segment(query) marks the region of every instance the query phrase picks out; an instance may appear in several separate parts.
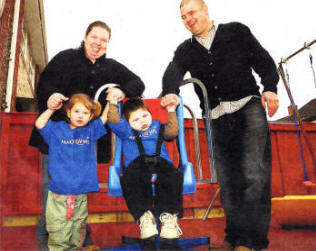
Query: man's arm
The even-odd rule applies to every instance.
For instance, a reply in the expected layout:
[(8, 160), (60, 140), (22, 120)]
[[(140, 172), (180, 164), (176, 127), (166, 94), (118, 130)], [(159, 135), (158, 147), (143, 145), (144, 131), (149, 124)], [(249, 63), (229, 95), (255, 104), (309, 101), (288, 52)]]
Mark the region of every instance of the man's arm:
[(251, 32), (249, 28), (245, 25), (241, 25), (241, 35), (243, 36), (242, 40), (246, 50), (248, 53), (249, 60), (251, 66), (261, 79), (261, 83), (264, 88), (263, 92), (269, 91), (272, 92), (277, 93), (277, 85), (279, 80), (279, 76), (276, 65), (273, 59), (267, 51), (261, 45)]
[(264, 109), (268, 108), (268, 114), (271, 118), (278, 109), (279, 103), (277, 93), (277, 86), (279, 79), (279, 77), (276, 65), (274, 61), (267, 51), (263, 48), (256, 38), (253, 35), (250, 30), (247, 26), (242, 26), (243, 34), (246, 46), (248, 47), (251, 66), (259, 76), (261, 79), (261, 83), (264, 88), (261, 98), (261, 102)]
[(183, 80), (183, 78), (188, 69), (186, 61), (188, 61), (186, 56), (187, 54), (185, 48), (185, 42), (179, 46), (175, 52), (173, 59), (169, 64), (163, 76), (162, 83), (162, 95), (163, 97), (161, 103), (162, 107), (166, 107), (169, 105), (173, 105), (177, 106), (180, 102), (180, 101), (177, 95), (180, 91), (179, 88), (180, 84)]
[(184, 74), (185, 76), (186, 71), (183, 67), (178, 61), (179, 61), (176, 56), (174, 56), (173, 61), (169, 63), (169, 64), (165, 72), (163, 77), (162, 90), (162, 96), (164, 96), (171, 93), (174, 94), (178, 94), (179, 92), (179, 88), (180, 84), (183, 80)]

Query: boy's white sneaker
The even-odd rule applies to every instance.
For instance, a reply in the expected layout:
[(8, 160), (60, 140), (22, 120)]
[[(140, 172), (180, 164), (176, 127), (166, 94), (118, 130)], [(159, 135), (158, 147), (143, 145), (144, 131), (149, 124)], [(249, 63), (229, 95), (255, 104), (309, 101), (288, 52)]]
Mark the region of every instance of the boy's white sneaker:
[(182, 234), (182, 232), (179, 226), (177, 221), (178, 219), (176, 214), (164, 213), (163, 212), (160, 216), (160, 220), (162, 224), (160, 235), (161, 238), (170, 239), (175, 239), (179, 238)]
[(142, 239), (146, 239), (157, 235), (158, 233), (156, 221), (152, 213), (148, 210), (141, 216), (139, 220), (140, 234), (140, 238)]

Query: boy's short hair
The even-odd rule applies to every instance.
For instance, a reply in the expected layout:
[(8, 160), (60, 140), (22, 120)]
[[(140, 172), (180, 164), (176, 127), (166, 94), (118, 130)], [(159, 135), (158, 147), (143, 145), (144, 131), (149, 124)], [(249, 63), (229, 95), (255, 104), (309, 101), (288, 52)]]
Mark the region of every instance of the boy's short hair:
[(143, 109), (148, 111), (150, 112), (144, 101), (141, 98), (137, 97), (135, 98), (131, 98), (126, 101), (123, 105), (122, 112), (123, 116), (128, 120), (129, 120), (130, 116), (131, 113), (139, 109)]

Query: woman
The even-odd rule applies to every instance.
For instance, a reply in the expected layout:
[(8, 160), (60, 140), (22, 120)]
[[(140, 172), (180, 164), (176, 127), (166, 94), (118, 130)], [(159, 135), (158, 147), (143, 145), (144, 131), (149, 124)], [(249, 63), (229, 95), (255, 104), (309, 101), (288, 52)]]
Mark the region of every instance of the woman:
[[(111, 34), (111, 30), (107, 24), (101, 21), (95, 21), (88, 26), (83, 40), (79, 49), (70, 49), (62, 51), (55, 56), (48, 64), (41, 74), (39, 80), (36, 90), (39, 110), (40, 114), (48, 108), (55, 109), (62, 105), (62, 103), (75, 93), (84, 93), (93, 98), (99, 87), (106, 83), (114, 83), (119, 86), (116, 88), (108, 88), (107, 95), (119, 100), (129, 97), (139, 96), (143, 93), (145, 86), (141, 79), (126, 67), (113, 59), (106, 58), (106, 53)], [(45, 209), (48, 190), (49, 177), (47, 171), (47, 159), (48, 147), (43, 140), (35, 128), (31, 134), (30, 145), (37, 147), (42, 154), (42, 216), (37, 229), (37, 237), (40, 250), (47, 249), (47, 233), (45, 227)], [(109, 138), (102, 137), (98, 142), (98, 162), (109, 162), (110, 152)], [(60, 109), (52, 116), (52, 120), (66, 120), (66, 114)], [(100, 101), (103, 107), (105, 104), (106, 94), (101, 94)]]

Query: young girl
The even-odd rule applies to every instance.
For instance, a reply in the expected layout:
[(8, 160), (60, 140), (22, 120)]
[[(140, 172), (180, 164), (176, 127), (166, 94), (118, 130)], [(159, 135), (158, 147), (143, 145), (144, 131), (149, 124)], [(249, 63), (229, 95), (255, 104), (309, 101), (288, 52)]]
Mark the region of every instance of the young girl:
[[(182, 217), (183, 212), (182, 203), (182, 195), (183, 175), (173, 165), (165, 145), (162, 139), (167, 139), (171, 140), (177, 136), (179, 128), (175, 110), (176, 106), (168, 106), (168, 126), (162, 125), (160, 121), (152, 120), (152, 115), (141, 98), (133, 98), (126, 101), (123, 107), (123, 114), (124, 118), (120, 119), (117, 106), (114, 101), (110, 101), (109, 113), (108, 116), (109, 122), (108, 124), (112, 131), (122, 140), (123, 152), (125, 159), (125, 167), (121, 181), (123, 195), (129, 210), (140, 227), (140, 239), (148, 239), (158, 234), (157, 226), (154, 215), (160, 218), (162, 224), (160, 237), (166, 239), (178, 239), (182, 232), (176, 220)], [(155, 182), (155, 196), (153, 196), (151, 179), (153, 173), (157, 174), (157, 178)]]
[(100, 118), (92, 120), (100, 115), (101, 111), (101, 105), (97, 102), (93, 101), (90, 97), (84, 94), (74, 94), (64, 108), (70, 123), (63, 121), (54, 122), (49, 118), (62, 106), (59, 106), (56, 110), (48, 109), (41, 114), (34, 124), (49, 146), (48, 167), (50, 178), (48, 197), (46, 207), (46, 224), (49, 235), (48, 246), (50, 250), (78, 249), (82, 247), (86, 232), (86, 220), (88, 215), (87, 192), (99, 192), (97, 173), (97, 164), (95, 155), (94, 142), (107, 133), (104, 125), (107, 120), (108, 105), (104, 110)]

